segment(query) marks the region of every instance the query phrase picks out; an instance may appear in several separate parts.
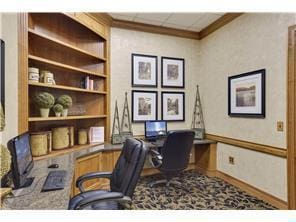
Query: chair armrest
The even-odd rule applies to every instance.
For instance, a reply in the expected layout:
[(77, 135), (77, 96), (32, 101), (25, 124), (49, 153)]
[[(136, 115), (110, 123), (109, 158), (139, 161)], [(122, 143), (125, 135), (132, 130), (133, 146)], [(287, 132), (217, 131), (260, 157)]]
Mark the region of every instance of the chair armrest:
[(112, 174), (112, 172), (91, 172), (93, 173), (88, 173), (81, 176), (76, 180), (76, 187), (78, 187), (81, 192), (84, 192), (83, 186), (82, 185), (85, 181), (97, 178), (105, 178), (110, 179)]
[(151, 148), (149, 152), (150, 156), (149, 154), (149, 160), (153, 167), (157, 168), (161, 166), (162, 165), (162, 161), (163, 157), (162, 156), (158, 151), (152, 149)]
[[(131, 199), (128, 197), (119, 192), (110, 192), (102, 194), (98, 191), (88, 191), (86, 192), (91, 192), (91, 194), (89, 197), (85, 197), (84, 194), (84, 193), (79, 194), (76, 196), (77, 200), (76, 202), (70, 204), (68, 209), (81, 210), (85, 208), (90, 205), (95, 204), (102, 201), (107, 201), (126, 202), (131, 202)], [(81, 196), (81, 198), (77, 198), (77, 196)]]

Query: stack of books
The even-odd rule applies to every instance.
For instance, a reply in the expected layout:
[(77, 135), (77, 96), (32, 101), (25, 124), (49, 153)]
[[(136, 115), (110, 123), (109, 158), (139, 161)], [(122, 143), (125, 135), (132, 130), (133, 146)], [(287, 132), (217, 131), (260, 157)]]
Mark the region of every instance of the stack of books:
[(94, 80), (90, 79), (88, 75), (86, 78), (85, 76), (82, 80), (81, 85), (82, 88), (90, 90), (94, 90)]

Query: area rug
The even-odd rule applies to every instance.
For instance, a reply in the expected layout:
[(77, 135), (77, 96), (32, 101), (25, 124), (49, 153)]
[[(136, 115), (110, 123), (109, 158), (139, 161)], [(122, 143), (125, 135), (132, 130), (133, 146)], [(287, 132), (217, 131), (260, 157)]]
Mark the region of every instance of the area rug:
[(159, 174), (151, 176), (141, 177), (136, 188), (133, 199), (132, 209), (167, 210), (169, 209), (174, 210), (209, 210), (211, 209), (232, 210), (236, 209), (241, 210), (243, 209), (248, 210), (263, 210), (276, 209), (276, 208), (265, 202), (257, 198), (250, 195), (236, 187), (216, 177), (209, 177), (194, 171), (187, 171), (180, 174), (175, 180), (181, 182), (184, 188), (179, 188), (175, 186), (169, 187), (169, 194), (166, 195), (164, 186), (160, 185), (150, 188), (148, 185), (149, 182), (159, 179), (163, 179), (161, 175)]

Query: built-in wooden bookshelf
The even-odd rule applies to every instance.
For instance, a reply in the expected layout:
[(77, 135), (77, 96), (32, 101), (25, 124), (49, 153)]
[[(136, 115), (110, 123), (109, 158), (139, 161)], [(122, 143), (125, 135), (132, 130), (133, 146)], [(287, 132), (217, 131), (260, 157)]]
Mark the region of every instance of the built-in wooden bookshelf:
[[(109, 41), (110, 29), (109, 24), (106, 24), (103, 19), (93, 17), (87, 13), (23, 13), (19, 15), (19, 32), (20, 58), (19, 62), (20, 70), (20, 99), (19, 104), (20, 108), (19, 115), (20, 122), (19, 133), (27, 131), (33, 132), (50, 130), (55, 127), (68, 125), (74, 126), (75, 136), (75, 146), (70, 149), (59, 151), (54, 151), (50, 154), (46, 156), (35, 158), (36, 159), (45, 158), (76, 150), (90, 147), (96, 144), (82, 145), (77, 145), (77, 131), (81, 128), (87, 128), (93, 126), (105, 126), (105, 141), (109, 139), (109, 74)], [(40, 117), (39, 112), (33, 101), (34, 95), (42, 91), (49, 92), (55, 96), (55, 98), (63, 94), (67, 94), (71, 96), (73, 101), (73, 109), (76, 107), (83, 107), (83, 112), (78, 115), (73, 114), (66, 117), (56, 117), (51, 110), (49, 118), (44, 118)], [(56, 84), (52, 85), (39, 82), (33, 82), (28, 80), (28, 67), (35, 67), (41, 70), (47, 70), (53, 73)], [(92, 79), (94, 83), (94, 89), (84, 89), (82, 82), (85, 77)]]

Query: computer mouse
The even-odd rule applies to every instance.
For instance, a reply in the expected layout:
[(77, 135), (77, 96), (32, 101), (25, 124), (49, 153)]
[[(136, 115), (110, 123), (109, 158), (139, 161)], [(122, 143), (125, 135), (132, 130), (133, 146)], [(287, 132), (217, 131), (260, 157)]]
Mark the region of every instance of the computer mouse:
[(59, 165), (57, 164), (52, 164), (47, 167), (49, 168), (59, 168)]

